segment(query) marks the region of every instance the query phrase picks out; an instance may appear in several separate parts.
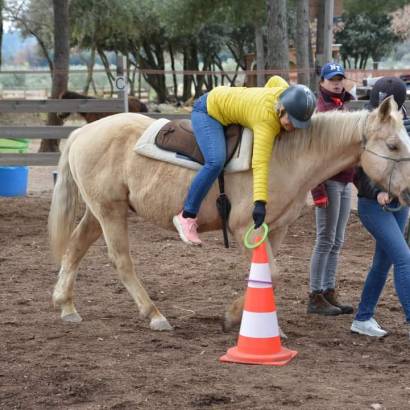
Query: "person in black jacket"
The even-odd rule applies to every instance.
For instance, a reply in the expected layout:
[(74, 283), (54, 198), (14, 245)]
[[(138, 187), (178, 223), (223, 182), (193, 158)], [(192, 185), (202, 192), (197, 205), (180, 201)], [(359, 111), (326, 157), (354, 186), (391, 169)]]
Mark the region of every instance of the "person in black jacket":
[[(358, 209), (359, 217), (362, 223), (376, 241), (375, 251), (371, 268), (368, 273), (361, 296), (359, 306), (351, 327), (352, 332), (375, 337), (384, 337), (387, 333), (374, 319), (375, 310), (380, 296), (385, 284), (390, 267), (394, 264), (394, 280), (395, 288), (406, 317), (406, 323), (410, 325), (410, 251), (403, 234), (409, 211), (409, 207), (403, 207), (396, 212), (385, 211), (384, 206), (389, 205), (392, 209), (399, 206), (397, 198), (390, 198), (388, 193), (371, 181), (362, 168), (358, 167), (355, 174), (354, 183), (358, 190)], [(387, 96), (393, 95), (396, 102), (403, 111), (405, 129), (410, 133), (410, 122), (407, 118), (404, 107), (404, 103), (406, 95), (406, 84), (397, 77), (384, 77), (376, 82), (371, 92), (368, 110), (376, 108)]]

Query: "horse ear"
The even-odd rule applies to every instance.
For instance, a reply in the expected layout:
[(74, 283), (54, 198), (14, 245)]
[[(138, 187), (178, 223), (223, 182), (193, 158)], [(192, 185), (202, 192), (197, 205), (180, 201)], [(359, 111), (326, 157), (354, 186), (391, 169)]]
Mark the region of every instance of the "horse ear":
[(398, 106), (392, 95), (382, 101), (378, 109), (378, 116), (381, 122), (385, 122), (390, 118), (392, 111), (396, 111), (398, 110)]

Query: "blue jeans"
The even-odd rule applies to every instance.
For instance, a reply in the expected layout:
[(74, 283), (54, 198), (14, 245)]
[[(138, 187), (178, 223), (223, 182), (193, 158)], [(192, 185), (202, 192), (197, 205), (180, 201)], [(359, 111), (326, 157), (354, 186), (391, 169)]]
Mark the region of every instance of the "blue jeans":
[(361, 321), (365, 321), (373, 317), (378, 300), (385, 284), (390, 266), (394, 265), (394, 283), (397, 294), (404, 311), (407, 322), (410, 322), (410, 251), (403, 234), (409, 211), (408, 207), (404, 207), (402, 210), (393, 213), (384, 211), (377, 201), (365, 198), (358, 198), (358, 205), (359, 216), (362, 223), (369, 232), (376, 240), (375, 252), (372, 265), (365, 282), (361, 297), (361, 299), (355, 319)]
[(193, 180), (184, 203), (184, 210), (194, 214), (198, 213), (202, 201), (223, 169), (226, 158), (226, 144), (223, 125), (207, 114), (207, 93), (195, 101), (191, 115), (192, 127), (198, 144), (204, 158), (204, 165), (198, 172)]
[(351, 184), (332, 180), (328, 180), (325, 182), (327, 194), (329, 199), (329, 204), (327, 208), (316, 207), (315, 211), (316, 217), (316, 240), (311, 259), (310, 276), (310, 288), (311, 292), (329, 289), (334, 289), (336, 284), (336, 272), (339, 254), (344, 241), (344, 234), (350, 213), (351, 205)]

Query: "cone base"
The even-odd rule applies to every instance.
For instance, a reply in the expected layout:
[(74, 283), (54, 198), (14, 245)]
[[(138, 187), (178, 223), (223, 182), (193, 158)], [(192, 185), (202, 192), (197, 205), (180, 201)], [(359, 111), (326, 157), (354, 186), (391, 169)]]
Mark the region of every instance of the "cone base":
[(297, 351), (293, 351), (283, 347), (281, 347), (280, 351), (276, 353), (265, 355), (261, 355), (249, 354), (239, 351), (237, 347), (229, 348), (226, 354), (220, 357), (220, 362), (226, 362), (248, 364), (270, 365), (277, 366), (282, 366), (288, 364), (298, 353)]

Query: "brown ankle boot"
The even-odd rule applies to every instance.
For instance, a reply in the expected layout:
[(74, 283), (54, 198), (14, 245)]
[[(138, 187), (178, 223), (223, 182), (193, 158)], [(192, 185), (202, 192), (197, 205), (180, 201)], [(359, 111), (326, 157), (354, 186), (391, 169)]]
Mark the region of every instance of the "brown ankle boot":
[(312, 314), (316, 314), (329, 316), (333, 316), (338, 315), (342, 313), (341, 309), (329, 303), (324, 297), (322, 291), (315, 291), (309, 294), (309, 301), (307, 309), (307, 313)]
[(352, 306), (343, 304), (338, 301), (336, 296), (336, 292), (335, 289), (326, 289), (323, 293), (324, 298), (331, 304), (334, 306), (338, 307), (342, 312), (342, 314), (352, 314), (354, 310)]

